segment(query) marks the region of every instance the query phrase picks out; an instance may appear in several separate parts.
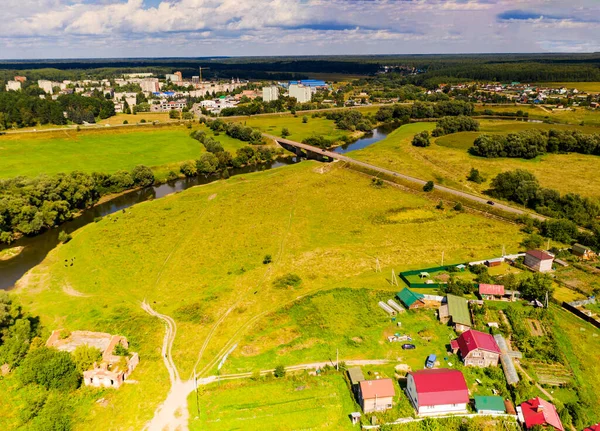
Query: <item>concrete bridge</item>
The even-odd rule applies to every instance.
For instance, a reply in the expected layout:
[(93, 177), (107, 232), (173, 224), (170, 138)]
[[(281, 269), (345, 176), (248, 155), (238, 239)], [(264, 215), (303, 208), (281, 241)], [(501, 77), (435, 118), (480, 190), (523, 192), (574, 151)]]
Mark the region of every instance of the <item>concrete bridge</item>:
[[(337, 153), (287, 139), (282, 138), (267, 134), (263, 134), (264, 137), (275, 141), (285, 149), (295, 153), (297, 156), (309, 159), (328, 162), (336, 160), (344, 161), (349, 164), (365, 168), (373, 172), (382, 174), (402, 179), (422, 186), (426, 184), (425, 180), (420, 179), (367, 163), (359, 161)], [(435, 189), (459, 197), (484, 205), (489, 205), (490, 201), (485, 198), (441, 185), (435, 184)], [(514, 214), (523, 215), (527, 215), (535, 219), (542, 221), (546, 220), (546, 217), (527, 211), (501, 203), (493, 202), (494, 208)]]

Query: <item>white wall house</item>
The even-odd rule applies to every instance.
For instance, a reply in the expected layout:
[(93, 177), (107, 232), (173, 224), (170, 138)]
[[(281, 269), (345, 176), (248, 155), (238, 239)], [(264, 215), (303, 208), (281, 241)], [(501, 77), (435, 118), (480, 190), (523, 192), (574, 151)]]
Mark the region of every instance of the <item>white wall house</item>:
[(426, 416), (467, 413), (467, 406), (469, 402), (469, 396), (466, 382), (462, 373), (458, 370), (440, 369), (426, 369), (409, 373), (407, 376), (407, 384), (406, 391), (407, 395), (417, 412), (420, 416)]
[(17, 81), (8, 81), (6, 85), (6, 91), (16, 91), (21, 90), (21, 82)]
[(289, 97), (293, 97), (296, 98), (298, 103), (303, 103), (310, 102), (312, 98), (312, 92), (310, 87), (302, 85), (297, 84), (293, 84), (289, 86)]

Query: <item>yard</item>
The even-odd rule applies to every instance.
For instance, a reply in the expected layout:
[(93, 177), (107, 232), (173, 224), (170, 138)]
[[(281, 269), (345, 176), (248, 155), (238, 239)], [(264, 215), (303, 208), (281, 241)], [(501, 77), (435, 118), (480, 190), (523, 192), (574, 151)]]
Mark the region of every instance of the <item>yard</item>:
[[(84, 416), (78, 426), (81, 430), (120, 426), (138, 430), (166, 395), (169, 381), (159, 354), (164, 332), (163, 323), (143, 313), (139, 303), (146, 298), (157, 311), (172, 316), (178, 323), (173, 355), (182, 378), (188, 378), (198, 360), (197, 371), (204, 375), (215, 374), (220, 352), (237, 342), (242, 342), (225, 366), (250, 370), (279, 362), (290, 364), (329, 359), (335, 349), (313, 341), (326, 333), (331, 343), (339, 344), (341, 356), (394, 353), (389, 358), (405, 355), (398, 345), (388, 346), (385, 331), (397, 331), (382, 311), (364, 318), (376, 325), (351, 328), (347, 308), (335, 302), (336, 292), (297, 302), (320, 291), (342, 288), (364, 289), (363, 298), (372, 290), (389, 292), (389, 299), (399, 289), (388, 284), (392, 271), (431, 265), (431, 256), (444, 254), (449, 261), (463, 261), (495, 255), (504, 243), (507, 250), (516, 249), (523, 236), (517, 226), (471, 214), (436, 210), (433, 220), (383, 224), (374, 221), (392, 208), (433, 209), (436, 204), (423, 196), (405, 193), (395, 187), (373, 188), (370, 179), (335, 165), (323, 166), (315, 162), (303, 162), (297, 165), (235, 177), (131, 207), (75, 232), (71, 241), (54, 249), (42, 264), (30, 271), (15, 292), (26, 309), (41, 317), (44, 327), (104, 331), (125, 335), (143, 360), (132, 377), (140, 383), (126, 386), (105, 396), (107, 407), (96, 404), (88, 415), (78, 408), (76, 414)], [(442, 353), (447, 337), (431, 311), (408, 318), (406, 332), (432, 338), (433, 351)], [(428, 342), (419, 339), (417, 351), (406, 353), (406, 359), (413, 367), (420, 367), (430, 349)], [(254, 357), (241, 358), (243, 347), (262, 336), (269, 341)], [(323, 330), (318, 322), (301, 324), (315, 309), (322, 313)], [(271, 319), (281, 319), (279, 333), (267, 327)], [(360, 342), (351, 338), (362, 337), (370, 350), (363, 354)], [(381, 263), (382, 273), (375, 273), (376, 257)], [(271, 264), (262, 264), (266, 254), (273, 256)], [(64, 260), (74, 258), (74, 266), (65, 267)], [(281, 352), (280, 344), (290, 344)], [(294, 310), (290, 317), (283, 310)], [(294, 280), (289, 285), (279, 280)]]
[[(491, 180), (498, 174), (506, 170), (519, 169), (529, 170), (537, 176), (542, 186), (552, 188), (564, 193), (574, 192), (587, 196), (597, 196), (600, 189), (600, 179), (595, 173), (598, 162), (598, 156), (578, 154), (550, 154), (531, 160), (503, 158), (489, 159), (469, 155), (468, 150), (479, 133), (508, 133), (531, 128), (574, 128), (589, 132), (600, 130), (590, 127), (546, 125), (502, 120), (481, 120), (481, 132), (462, 132), (433, 139), (431, 146), (424, 148), (414, 147), (411, 143), (414, 135), (424, 130), (431, 131), (435, 128), (435, 123), (414, 123), (402, 126), (383, 140), (367, 148), (349, 153), (350, 157), (420, 178), (475, 193), (480, 193), (489, 188)], [(482, 184), (466, 181), (471, 168), (477, 168), (487, 181)], [(569, 166), (569, 175), (564, 175), (564, 166)]]
[(241, 380), (231, 381), (200, 388), (199, 398), (200, 412), (197, 416), (196, 394), (192, 393), (189, 398), (190, 414), (190, 430), (265, 430), (353, 430), (348, 414), (357, 410), (344, 378), (338, 374), (317, 377), (305, 375), (279, 379)]

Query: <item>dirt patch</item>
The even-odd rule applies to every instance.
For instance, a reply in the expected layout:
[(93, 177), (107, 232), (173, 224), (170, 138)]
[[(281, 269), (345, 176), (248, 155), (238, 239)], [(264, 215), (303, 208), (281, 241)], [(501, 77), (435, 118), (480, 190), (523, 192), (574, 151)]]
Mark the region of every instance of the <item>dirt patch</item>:
[(63, 291), (66, 295), (74, 297), (88, 297), (91, 295), (85, 294), (74, 289), (69, 283), (64, 283), (62, 289)]
[(443, 282), (448, 282), (450, 278), (450, 276), (451, 275), (443, 273), (445, 274), (442, 274), (435, 276), (435, 279), (440, 281)]
[(539, 321), (535, 319), (525, 319), (525, 320), (530, 331), (533, 336), (540, 337), (545, 335), (544, 329)]
[(282, 355), (286, 354), (290, 352), (297, 351), (310, 348), (316, 345), (321, 343), (321, 340), (313, 338), (292, 346), (282, 348), (282, 349), (278, 350), (277, 354)]
[(217, 196), (216, 192), (215, 194), (210, 195), (208, 198), (209, 202), (210, 201), (216, 198)]
[(242, 356), (246, 357), (250, 357), (258, 355), (260, 353), (260, 349), (252, 345), (245, 345), (247, 346), (243, 346), (240, 350)]

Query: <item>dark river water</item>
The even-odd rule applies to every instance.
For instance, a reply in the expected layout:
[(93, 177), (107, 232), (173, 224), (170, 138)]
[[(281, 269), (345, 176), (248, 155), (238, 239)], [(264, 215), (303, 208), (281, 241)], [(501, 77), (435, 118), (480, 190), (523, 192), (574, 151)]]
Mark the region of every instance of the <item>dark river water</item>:
[[(219, 175), (181, 179), (161, 185), (149, 187), (125, 193), (85, 211), (78, 217), (57, 227), (44, 232), (36, 236), (22, 238), (9, 246), (0, 246), (0, 251), (9, 248), (20, 246), (24, 248), (19, 255), (6, 261), (0, 261), (0, 289), (6, 290), (12, 288), (16, 282), (30, 269), (41, 263), (48, 253), (59, 243), (58, 236), (61, 231), (70, 233), (92, 222), (98, 217), (102, 217), (151, 199), (157, 199), (199, 185), (207, 184), (219, 180)], [(335, 148), (335, 152), (341, 154), (366, 147), (385, 138), (394, 128), (381, 127), (352, 143)], [(300, 162), (294, 156), (290, 158), (256, 166), (249, 166), (241, 168), (229, 169), (230, 175), (246, 174), (252, 172), (268, 170)]]

